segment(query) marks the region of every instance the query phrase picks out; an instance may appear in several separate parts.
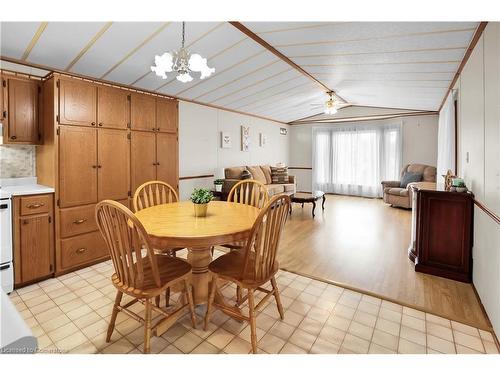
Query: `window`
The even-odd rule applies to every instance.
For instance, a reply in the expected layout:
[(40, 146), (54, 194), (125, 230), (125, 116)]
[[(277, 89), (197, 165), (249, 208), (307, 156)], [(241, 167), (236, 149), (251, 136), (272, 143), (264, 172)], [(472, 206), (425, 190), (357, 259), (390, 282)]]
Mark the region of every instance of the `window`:
[(333, 126), (326, 128), (313, 128), (313, 189), (333, 193), (373, 197), (382, 196), (380, 181), (385, 180), (397, 180), (401, 167), (401, 123), (396, 124), (360, 124)]

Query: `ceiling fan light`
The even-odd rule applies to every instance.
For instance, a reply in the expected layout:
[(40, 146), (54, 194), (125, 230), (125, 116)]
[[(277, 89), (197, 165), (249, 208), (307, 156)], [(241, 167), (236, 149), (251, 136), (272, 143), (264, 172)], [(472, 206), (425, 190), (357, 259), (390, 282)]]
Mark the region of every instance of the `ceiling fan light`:
[(329, 115), (333, 115), (337, 113), (337, 108), (333, 106), (329, 107), (325, 107), (324, 112), (324, 113)]

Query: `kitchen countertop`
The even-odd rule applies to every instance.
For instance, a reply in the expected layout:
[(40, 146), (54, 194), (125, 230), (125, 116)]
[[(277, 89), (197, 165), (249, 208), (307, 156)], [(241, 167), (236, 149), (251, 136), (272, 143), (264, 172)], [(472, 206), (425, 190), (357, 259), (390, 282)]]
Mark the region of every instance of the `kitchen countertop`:
[(54, 193), (54, 188), (43, 185), (37, 183), (36, 177), (30, 177), (28, 178), (18, 178), (0, 179), (0, 198), (9, 198), (15, 196), (41, 194)]

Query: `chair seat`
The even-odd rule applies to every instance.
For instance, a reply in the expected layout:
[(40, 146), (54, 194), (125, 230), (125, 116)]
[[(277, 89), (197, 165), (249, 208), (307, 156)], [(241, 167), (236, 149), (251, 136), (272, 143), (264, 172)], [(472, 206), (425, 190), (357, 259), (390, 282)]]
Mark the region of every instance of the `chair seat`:
[(390, 188), (387, 192), (388, 194), (395, 195), (404, 196), (408, 196), (408, 189), (404, 188), (400, 188), (392, 187), (394, 188)]
[[(250, 271), (243, 275), (241, 271), (243, 268), (245, 260), (245, 255), (244, 251), (236, 250), (219, 257), (210, 263), (209, 268), (210, 271), (219, 275), (219, 277), (226, 278), (239, 284), (241, 283), (245, 283), (246, 287), (251, 286), (259, 286), (266, 282), (278, 271), (279, 267), (278, 263), (276, 260), (273, 269), (267, 278), (260, 280), (254, 280), (254, 276), (250, 272)], [(254, 257), (252, 253), (250, 261), (250, 265), (254, 263)]]
[(115, 285), (126, 292), (131, 292), (134, 294), (138, 294), (142, 296), (151, 295), (156, 295), (166, 288), (168, 284), (175, 280), (180, 278), (191, 272), (192, 268), (190, 264), (182, 259), (161, 255), (155, 255), (159, 273), (161, 286), (159, 288), (154, 279), (152, 270), (149, 262), (145, 261), (143, 262), (144, 266), (143, 274), (144, 274), (143, 280), (138, 282), (135, 290), (129, 290), (121, 286), (116, 273), (112, 275), (112, 280)]

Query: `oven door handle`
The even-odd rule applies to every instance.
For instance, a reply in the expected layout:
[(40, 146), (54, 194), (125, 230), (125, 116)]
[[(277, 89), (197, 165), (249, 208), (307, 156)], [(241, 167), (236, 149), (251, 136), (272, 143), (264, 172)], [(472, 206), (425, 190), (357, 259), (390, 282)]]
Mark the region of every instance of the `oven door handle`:
[(0, 271), (10, 268), (10, 264), (8, 264), (6, 265), (0, 266)]

